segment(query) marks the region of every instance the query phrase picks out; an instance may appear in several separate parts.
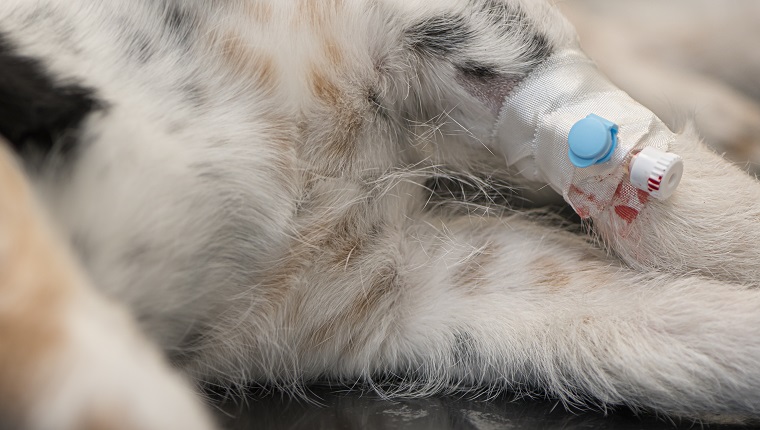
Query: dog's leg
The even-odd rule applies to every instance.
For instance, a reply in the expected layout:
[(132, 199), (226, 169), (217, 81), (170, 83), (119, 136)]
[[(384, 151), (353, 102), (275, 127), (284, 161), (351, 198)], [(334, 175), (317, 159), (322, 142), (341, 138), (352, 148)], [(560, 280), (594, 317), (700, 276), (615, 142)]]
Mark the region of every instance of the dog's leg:
[(0, 428), (65, 429), (103, 428), (136, 429), (210, 429), (212, 425), (190, 388), (174, 374), (154, 349), (139, 333), (134, 324), (121, 309), (99, 297), (43, 220), (26, 181), (4, 143), (0, 142), (0, 396)]
[[(330, 376), (354, 382), (357, 376), (424, 395), (459, 388), (507, 388), (513, 391), (538, 389), (572, 404), (627, 405), (687, 417), (729, 416), (733, 419), (760, 417), (760, 345), (755, 341), (760, 323), (760, 292), (704, 278), (636, 273), (587, 243), (583, 238), (517, 216), (505, 219), (468, 217), (440, 219), (424, 218), (379, 234), (371, 244), (344, 251), (345, 260), (317, 268), (301, 277), (312, 280), (299, 291), (279, 327), (288, 344), (267, 350), (274, 370), (297, 358), (302, 379)], [(342, 291), (329, 300), (320, 295), (324, 281)], [(260, 332), (253, 345), (275, 339)], [(338, 249), (323, 247), (319, 253), (327, 255)]]
[[(725, 415), (756, 417), (760, 410), (757, 388), (760, 384), (760, 349), (755, 341), (760, 293), (696, 277), (636, 274), (597, 254), (580, 239), (518, 220), (477, 222), (471, 219), (440, 223), (439, 231), (409, 248), (408, 264), (414, 268), (414, 260), (435, 262), (431, 272), (411, 272), (409, 277), (421, 276), (417, 300), (436, 310), (436, 315), (449, 315), (448, 332), (426, 334), (428, 347), (439, 360), (447, 349), (434, 346), (439, 342), (447, 345), (452, 372), (467, 383), (478, 384), (483, 380), (503, 380), (513, 386), (539, 386), (568, 401), (585, 401), (642, 406), (671, 414), (688, 416)], [(433, 324), (434, 314), (410, 316), (408, 330)]]

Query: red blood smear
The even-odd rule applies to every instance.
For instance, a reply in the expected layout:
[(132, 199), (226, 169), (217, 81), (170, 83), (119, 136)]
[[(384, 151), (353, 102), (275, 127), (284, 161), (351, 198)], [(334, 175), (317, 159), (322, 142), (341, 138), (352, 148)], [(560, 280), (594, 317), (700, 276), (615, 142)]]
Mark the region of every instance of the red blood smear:
[(590, 212), (588, 208), (587, 207), (579, 206), (576, 210), (577, 214), (583, 219), (586, 219), (590, 217)]
[(588, 202), (594, 203), (595, 199), (595, 196), (585, 194), (581, 189), (574, 185), (571, 185), (568, 191), (568, 195), (573, 201), (573, 205), (575, 208), (576, 212), (582, 219), (586, 219), (590, 217), (590, 211), (588, 207), (577, 200), (582, 199)]
[(575, 185), (571, 185), (568, 193), (570, 195), (579, 195), (585, 197), (586, 197), (585, 193)]
[(650, 197), (650, 196), (646, 191), (640, 190), (637, 189), (637, 193), (638, 199), (639, 201), (642, 205), (647, 203)]
[(623, 190), (623, 183), (620, 183), (617, 188), (614, 194), (614, 198), (620, 198), (622, 194)]
[(624, 220), (629, 224), (633, 222), (639, 215), (639, 211), (629, 206), (621, 205), (613, 207), (617, 215)]

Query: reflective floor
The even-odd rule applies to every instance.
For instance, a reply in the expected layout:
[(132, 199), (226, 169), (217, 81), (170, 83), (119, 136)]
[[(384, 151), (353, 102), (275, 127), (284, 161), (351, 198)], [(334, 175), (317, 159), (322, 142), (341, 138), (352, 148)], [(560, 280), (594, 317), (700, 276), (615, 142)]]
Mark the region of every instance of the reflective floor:
[(708, 426), (687, 422), (675, 423), (650, 416), (636, 416), (629, 411), (618, 411), (605, 415), (593, 412), (568, 413), (556, 402), (529, 399), (517, 400), (507, 397), (487, 401), (453, 397), (430, 398), (417, 400), (389, 401), (380, 399), (374, 394), (350, 392), (327, 388), (313, 388), (310, 398), (319, 404), (293, 400), (279, 394), (251, 395), (247, 397), (247, 406), (239, 401), (228, 400), (219, 407), (218, 415), (225, 428), (238, 430), (249, 429), (403, 429), (425, 430), (560, 429), (566, 430), (587, 429), (643, 430), (705, 429), (728, 430), (756, 428), (760, 427), (721, 426), (715, 425)]

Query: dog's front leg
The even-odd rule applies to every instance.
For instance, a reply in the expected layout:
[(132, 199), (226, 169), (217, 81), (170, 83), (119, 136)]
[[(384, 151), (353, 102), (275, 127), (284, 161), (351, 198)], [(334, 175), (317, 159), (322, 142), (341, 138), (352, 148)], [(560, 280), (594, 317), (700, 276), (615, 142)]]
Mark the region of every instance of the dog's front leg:
[(0, 138), (0, 400), (0, 428), (43, 429), (119, 428), (128, 429), (209, 429), (214, 427), (189, 387), (174, 374), (152, 345), (146, 341), (123, 310), (98, 295), (65, 248), (46, 225), (26, 180), (4, 141)]
[[(677, 276), (633, 271), (586, 242), (582, 237), (516, 215), (508, 218), (460, 216), (440, 217), (410, 213), (402, 223), (388, 224), (366, 244), (347, 248), (337, 233), (313, 254), (317, 257), (298, 278), (305, 280), (268, 332), (255, 333), (248, 345), (284, 342), (253, 363), (268, 363), (278, 377), (305, 380), (328, 377), (353, 383), (358, 377), (394, 393), (420, 395), (471, 389), (509, 390), (513, 392), (540, 392), (574, 406), (626, 406), (688, 418), (740, 421), (759, 417), (760, 347), (756, 341), (760, 292), (698, 276)], [(330, 287), (337, 293), (326, 302), (324, 292)], [(274, 277), (292, 276), (292, 266), (282, 266), (290, 270)], [(298, 362), (296, 374), (286, 366)], [(410, 186), (393, 191), (406, 193)], [(256, 364), (253, 375), (263, 370)]]
[[(760, 184), (704, 147), (694, 133), (672, 134), (654, 115), (617, 90), (583, 57), (565, 20), (554, 10), (541, 8), (529, 2), (490, 2), (480, 9), (452, 11), (423, 19), (405, 32), (411, 47), (415, 74), (402, 81), (411, 84), (414, 97), (399, 97), (407, 117), (418, 118), (423, 127), (433, 126), (435, 133), (414, 133), (430, 144), (415, 145), (429, 161), (468, 173), (490, 174), (504, 168), (504, 160), (522, 177), (550, 183), (584, 217), (592, 218), (595, 228), (615, 252), (633, 267), (664, 270), (675, 273), (699, 273), (741, 283), (756, 283), (759, 235), (756, 225), (760, 207)], [(629, 147), (622, 153), (619, 147), (606, 165), (600, 158), (603, 198), (588, 194), (592, 209), (587, 212), (574, 196), (584, 186), (576, 179), (595, 166), (573, 166), (568, 159), (567, 133), (569, 125), (589, 114), (598, 114), (620, 124), (619, 139)], [(669, 199), (657, 200), (648, 191), (619, 193), (617, 187), (628, 182), (626, 170), (637, 148), (655, 143), (660, 148), (682, 156), (685, 168), (682, 183)], [(650, 128), (640, 127), (632, 138), (629, 127), (653, 124)], [(540, 153), (543, 142), (550, 141), (550, 150)], [(512, 104), (521, 93), (526, 97)]]

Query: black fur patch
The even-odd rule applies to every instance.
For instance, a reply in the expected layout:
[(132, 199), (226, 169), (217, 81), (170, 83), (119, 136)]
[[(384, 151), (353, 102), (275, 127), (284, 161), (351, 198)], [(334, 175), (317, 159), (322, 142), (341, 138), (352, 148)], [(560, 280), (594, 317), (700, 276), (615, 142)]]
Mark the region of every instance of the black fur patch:
[(439, 57), (443, 57), (466, 50), (473, 36), (472, 31), (461, 16), (444, 15), (431, 18), (416, 24), (406, 30), (406, 37), (413, 49), (420, 53), (433, 55)]
[(489, 79), (498, 76), (497, 68), (495, 66), (483, 63), (472, 61), (468, 61), (458, 66), (459, 71), (468, 76), (478, 79)]
[(452, 348), (452, 359), (454, 364), (464, 369), (474, 369), (480, 364), (480, 360), (475, 339), (470, 333), (462, 330), (457, 330), (455, 333), (454, 344)]
[(520, 36), (529, 48), (525, 52), (528, 57), (524, 59), (528, 62), (539, 63), (552, 53), (552, 48), (548, 40), (545, 35), (538, 33), (534, 26), (525, 14), (519, 7), (512, 4), (508, 4), (505, 0), (481, 0), (480, 7), (481, 11), (485, 14), (495, 27), (505, 35)]
[(77, 145), (76, 131), (84, 118), (99, 106), (92, 91), (77, 85), (56, 83), (47, 73), (40, 63), (30, 58), (16, 55), (4, 35), (0, 34), (0, 134), (6, 138), (17, 152), (23, 155), (30, 153), (45, 155), (55, 151), (64, 155), (71, 152)]
[[(498, 65), (489, 64), (487, 58), (479, 59), (471, 58), (462, 60), (472, 56), (467, 52), (476, 35), (465, 17), (449, 14), (430, 18), (415, 24), (406, 30), (405, 37), (412, 49), (419, 54), (430, 56), (455, 62), (455, 66), (464, 76), (481, 80), (486, 80), (499, 76)], [(521, 62), (537, 64), (552, 54), (552, 48), (547, 38), (539, 32), (521, 9), (502, 0), (482, 0), (476, 4), (475, 12), (485, 16), (489, 24), (498, 34), (522, 40), (526, 48)]]
[(129, 44), (127, 48), (130, 55), (134, 57), (139, 63), (144, 64), (150, 61), (156, 54), (154, 47), (152, 46), (153, 42), (149, 36), (141, 32), (135, 32), (129, 35)]
[(178, 2), (169, 4), (164, 12), (163, 20), (166, 27), (174, 36), (182, 40), (188, 37), (197, 24), (197, 20), (195, 16), (187, 10), (181, 6), (181, 2)]

